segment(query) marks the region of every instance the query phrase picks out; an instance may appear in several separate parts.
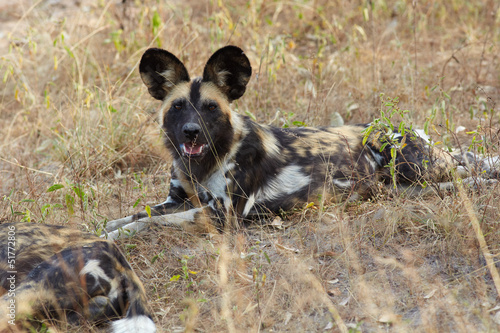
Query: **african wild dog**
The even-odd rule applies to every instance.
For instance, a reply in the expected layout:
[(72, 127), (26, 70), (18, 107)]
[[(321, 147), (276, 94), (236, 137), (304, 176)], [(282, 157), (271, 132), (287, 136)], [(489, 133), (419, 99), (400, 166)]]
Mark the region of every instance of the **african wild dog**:
[(145, 292), (142, 284), (118, 248), (114, 243), (91, 234), (82, 232), (66, 227), (27, 223), (0, 223), (0, 332), (21, 332), (32, 328), (37, 329), (35, 320), (61, 320), (76, 324), (82, 319), (95, 324), (110, 322), (110, 332), (155, 332), (156, 328), (147, 309)]
[(231, 110), (230, 103), (243, 95), (252, 72), (249, 60), (240, 48), (228, 45), (215, 52), (205, 65), (202, 77), (191, 80), (185, 67), (179, 59), (165, 50), (153, 48), (145, 51), (139, 66), (141, 77), (153, 97), (163, 101), (160, 111), (160, 122), (165, 134), (165, 144), (173, 157), (169, 197), (164, 202), (153, 207), (151, 218), (145, 212), (106, 223), (110, 238), (120, 237), (120, 228), (139, 231), (150, 221), (166, 225), (176, 225), (189, 229), (210, 230), (213, 225), (220, 226), (234, 221), (234, 217), (242, 218), (264, 212), (279, 212), (307, 202), (354, 199), (371, 195), (376, 183), (381, 181), (386, 182), (391, 178), (389, 165), (393, 144), (398, 141), (402, 148), (398, 153), (394, 164), (398, 183), (412, 183), (426, 180), (440, 182), (449, 180), (455, 169), (459, 175), (465, 175), (465, 167), (458, 165), (466, 159), (452, 156), (427, 144), (425, 140), (411, 131), (389, 133), (381, 128), (370, 133), (366, 141), (364, 131), (369, 125), (355, 125), (326, 128), (280, 128), (258, 124), (250, 118)]

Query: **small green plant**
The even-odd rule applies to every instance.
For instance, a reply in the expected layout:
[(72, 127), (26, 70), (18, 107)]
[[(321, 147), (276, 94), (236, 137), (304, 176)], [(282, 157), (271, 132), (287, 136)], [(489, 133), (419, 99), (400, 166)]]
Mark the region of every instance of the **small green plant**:
[(169, 282), (184, 281), (186, 284), (186, 294), (188, 295), (192, 293), (193, 291), (189, 289), (195, 283), (193, 279), (192, 278), (193, 275), (197, 275), (199, 273), (198, 272), (190, 270), (188, 267), (189, 260), (193, 259), (194, 257), (195, 256), (191, 256), (183, 255), (181, 259), (180, 259), (182, 274), (173, 275), (170, 279)]
[[(9, 202), (10, 209), (12, 216), (21, 216), (21, 222), (33, 222), (33, 218), (35, 221), (43, 223), (52, 212), (57, 209), (62, 208), (62, 205), (58, 203), (46, 203), (40, 206), (38, 210), (31, 208), (33, 205), (27, 206), (27, 204), (35, 204), (38, 202), (36, 200), (27, 198), (16, 202), (12, 199), (13, 193), (12, 189), (8, 196), (4, 196), (2, 200)], [(37, 219), (36, 214), (39, 209), (39, 216)]]
[[(429, 135), (431, 128), (434, 133), (439, 133), (442, 141), (435, 142), (435, 146), (444, 142), (449, 151), (451, 151), (451, 134), (454, 130), (454, 124), (452, 116), (454, 114), (449, 109), (451, 108), (455, 110), (456, 108), (451, 102), (451, 95), (441, 87), (441, 83), (444, 77), (440, 77), (440, 82), (431, 88), (425, 87), (426, 94), (429, 98), (432, 93), (438, 93), (431, 108), (430, 113), (426, 118), (424, 125), (424, 130), (425, 134)], [(445, 133), (440, 133), (436, 126), (435, 122), (439, 114), (441, 118), (441, 121), (444, 125)]]
[[(380, 114), (380, 118), (377, 118), (363, 131), (364, 137), (362, 142), (364, 146), (369, 139), (373, 141), (378, 140), (383, 143), (380, 148), (380, 152), (384, 151), (389, 144), (391, 159), (388, 165), (393, 183), (394, 188), (396, 188), (396, 159), (397, 155), (406, 145), (406, 134), (413, 133), (413, 129), (412, 124), (405, 121), (407, 114), (411, 111), (407, 110), (402, 110), (399, 106), (399, 97), (392, 98), (386, 96), (382, 93), (380, 96), (381, 103)], [(399, 124), (396, 123), (395, 118), (398, 118)], [(397, 140), (399, 136), (403, 136), (401, 140)]]
[[(34, 326), (29, 327), (29, 332), (32, 333), (45, 333), (50, 332), (49, 328), (47, 327), (46, 323), (42, 323), (40, 321), (38, 327), (32, 327)], [(39, 322), (35, 319), (31, 319), (35, 322)]]
[[(93, 225), (92, 232), (94, 232), (98, 235), (101, 235), (106, 219), (105, 217), (98, 213), (98, 201), (93, 187), (82, 183), (73, 183), (67, 180), (65, 184), (57, 183), (50, 186), (46, 191), (47, 193), (61, 191), (64, 198), (65, 207), (69, 216), (74, 215), (77, 208), (80, 207), (80, 211), (84, 214), (89, 214), (94, 218), (87, 219), (89, 223)], [(58, 203), (46, 203), (41, 206), (41, 214), (40, 221), (44, 222), (49, 214), (50, 214), (56, 209), (64, 209), (64, 206)]]
[[(54, 192), (66, 188), (70, 190), (65, 194), (65, 201), (67, 210), (69, 215), (73, 215), (75, 211), (74, 206), (75, 208), (75, 202), (76, 198), (80, 199), (82, 211), (87, 211), (89, 206), (89, 198), (83, 189), (83, 186), (80, 184), (75, 184), (67, 182), (67, 184), (65, 185), (57, 183), (49, 187), (46, 192)], [(62, 209), (62, 206), (58, 207)]]
[[(143, 198), (145, 198), (147, 191), (147, 186), (145, 186), (142, 180), (141, 176), (145, 175), (141, 171), (140, 175), (139, 173), (133, 173), (133, 179), (138, 184), (132, 188), (141, 190), (141, 194), (140, 195), (133, 205), (133, 208), (135, 208), (139, 205)], [(151, 216), (150, 211), (147, 215)]]
[(8, 196), (3, 195), (3, 201), (8, 203), (11, 213), (12, 216), (22, 216), (21, 221), (26, 222), (31, 222), (31, 211), (28, 209), (23, 207), (25, 211), (19, 210), (18, 210), (17, 206), (21, 205), (21, 203), (28, 202), (34, 202), (34, 200), (30, 199), (24, 199), (19, 202), (15, 202), (12, 198), (14, 191), (12, 188)]
[(125, 50), (126, 46), (125, 45), (122, 37), (123, 31), (122, 29), (119, 29), (112, 32), (111, 33), (111, 39), (118, 53), (120, 53)]
[(165, 253), (165, 249), (164, 248), (161, 252), (153, 256), (151, 260), (151, 264), (154, 264), (158, 259), (162, 259), (164, 257)]
[(295, 114), (292, 112), (283, 112), (283, 117), (282, 119), (283, 123), (282, 128), (288, 128), (293, 126), (298, 127), (305, 127), (308, 125), (302, 121), (291, 120), (294, 118)]
[(158, 47), (161, 48), (162, 46), (161, 40), (159, 34), (161, 22), (161, 18), (157, 10), (155, 10), (152, 17), (151, 22), (152, 32), (153, 36)]
[[(471, 119), (475, 116), (480, 118), (480, 123), (477, 125), (475, 130), (466, 132), (467, 134), (472, 136), (471, 143), (468, 148), (468, 151), (473, 151), (485, 155), (490, 154), (497, 155), (500, 147), (498, 137), (498, 131), (494, 129), (496, 126), (494, 122), (495, 114), (495, 103), (490, 99), (480, 98), (476, 98), (477, 102), (476, 105), (470, 107)], [(487, 103), (488, 100), (491, 103)], [(479, 111), (482, 110), (482, 113)]]
[[(132, 188), (141, 190), (141, 193), (137, 199), (134, 203), (132, 207), (136, 208), (145, 197), (148, 190), (147, 186), (145, 186), (141, 176), (144, 176), (144, 172), (140, 172), (142, 173), (133, 173), (133, 179), (138, 184)], [(148, 205), (145, 206), (145, 211), (146, 211), (149, 217), (151, 217), (151, 207)]]
[(129, 261), (132, 250), (134, 250), (137, 246), (137, 244), (125, 244), (126, 254), (127, 259), (128, 259)]

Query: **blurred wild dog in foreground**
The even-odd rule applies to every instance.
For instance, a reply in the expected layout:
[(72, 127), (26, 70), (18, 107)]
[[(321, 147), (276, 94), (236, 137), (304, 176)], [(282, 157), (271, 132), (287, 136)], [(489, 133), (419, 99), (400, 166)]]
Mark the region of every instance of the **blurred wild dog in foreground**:
[[(260, 213), (286, 211), (297, 205), (313, 202), (351, 200), (372, 195), (377, 188), (377, 183), (394, 180), (398, 183), (444, 182), (451, 180), (453, 175), (465, 176), (471, 163), (486, 170), (486, 177), (494, 176), (494, 170), (484, 161), (478, 161), (472, 153), (453, 156), (429, 145), (416, 131), (389, 132), (383, 129), (365, 131), (371, 124), (316, 128), (279, 128), (260, 124), (232, 110), (229, 104), (243, 95), (252, 72), (249, 60), (240, 48), (233, 46), (226, 46), (213, 53), (205, 66), (202, 77), (191, 80), (186, 68), (178, 58), (165, 50), (153, 48), (145, 51), (139, 66), (141, 77), (153, 97), (163, 101), (160, 111), (160, 120), (165, 136), (165, 144), (173, 157), (169, 195), (166, 201), (152, 208), (151, 216), (143, 212), (107, 223), (108, 237), (115, 238), (121, 236), (121, 230), (138, 231), (151, 222), (207, 231), (234, 223), (237, 219)], [(396, 157), (390, 151), (399, 146)], [(386, 166), (392, 162), (393, 169)]]
[(96, 324), (110, 323), (109, 331), (114, 333), (143, 332), (155, 332), (156, 328), (147, 309), (145, 292), (142, 284), (118, 248), (113, 242), (105, 240), (94, 235), (66, 227), (29, 223), (0, 223), (0, 332), (15, 332), (38, 331), (37, 321), (66, 321), (77, 325), (81, 320)]

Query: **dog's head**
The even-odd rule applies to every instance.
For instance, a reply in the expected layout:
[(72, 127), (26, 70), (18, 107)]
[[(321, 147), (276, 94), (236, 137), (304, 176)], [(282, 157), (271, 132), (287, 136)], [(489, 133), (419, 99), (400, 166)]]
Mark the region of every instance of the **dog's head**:
[(210, 58), (205, 66), (202, 77), (191, 80), (185, 67), (179, 59), (167, 51), (156, 48), (148, 49), (142, 57), (139, 68), (142, 80), (148, 88), (149, 93), (155, 98), (163, 101), (160, 118), (166, 137), (166, 145), (178, 158), (194, 160), (198, 162), (227, 154), (232, 146), (237, 125), (230, 108), (230, 103), (243, 95), (251, 75), (251, 66), (248, 59), (240, 48), (233, 46), (226, 46), (215, 52)]

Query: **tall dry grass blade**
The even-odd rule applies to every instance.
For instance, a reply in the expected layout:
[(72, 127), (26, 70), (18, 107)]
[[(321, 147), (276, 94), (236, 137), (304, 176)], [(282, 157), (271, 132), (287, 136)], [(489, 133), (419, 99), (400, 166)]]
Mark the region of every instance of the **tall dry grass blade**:
[(15, 162), (10, 161), (0, 157), (0, 161), (3, 161), (10, 164), (18, 167), (22, 169), (24, 169), (38, 173), (48, 175), (54, 178), (54, 181), (56, 181), (56, 176), (53, 174), (49, 172), (44, 171), (28, 167), (21, 164), (16, 160)]
[(488, 270), (489, 270), (499, 297), (500, 297), (500, 275), (495, 265), (492, 254), (490, 252), (479, 223), (479, 222), (472, 206), (472, 203), (470, 199), (466, 194), (465, 190), (462, 183), (458, 183), (459, 194), (464, 204), (468, 215), (475, 232), (481, 251), (485, 259), (487, 266)]
[(227, 241), (225, 237), (224, 238), (220, 249), (219, 266), (218, 264), (219, 272), (219, 287), (222, 292), (221, 313), (222, 316), (226, 322), (228, 333), (236, 332), (232, 313), (230, 307), (231, 302), (230, 297), (230, 287), (228, 283), (228, 266), (230, 259), (230, 251), (227, 245)]

